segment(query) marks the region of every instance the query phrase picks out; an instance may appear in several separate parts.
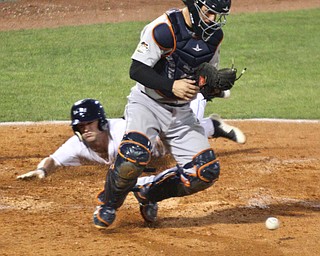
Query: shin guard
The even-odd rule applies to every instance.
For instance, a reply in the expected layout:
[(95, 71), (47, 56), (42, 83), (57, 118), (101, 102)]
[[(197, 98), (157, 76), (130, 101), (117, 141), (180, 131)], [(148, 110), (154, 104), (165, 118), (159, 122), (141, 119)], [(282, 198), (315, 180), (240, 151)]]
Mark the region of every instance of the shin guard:
[[(140, 186), (140, 192), (141, 198), (145, 197), (145, 201), (156, 202), (172, 197), (181, 197), (201, 191), (211, 186), (218, 179), (220, 171), (220, 166), (212, 149), (208, 149), (200, 153), (193, 158), (193, 161), (187, 164), (183, 167), (176, 166), (159, 174), (154, 178), (153, 182)], [(191, 168), (196, 168), (196, 174), (189, 174), (184, 171)]]
[(141, 175), (145, 167), (149, 162), (151, 157), (150, 148), (151, 150), (151, 144), (148, 138), (140, 133), (135, 132), (131, 132), (124, 135), (123, 139), (119, 147), (118, 153), (116, 160), (114, 164), (109, 170), (107, 174), (106, 179), (104, 191), (104, 197), (103, 199), (106, 205), (112, 208), (116, 209), (120, 207), (123, 203), (127, 195), (131, 190), (137, 182), (137, 178)]

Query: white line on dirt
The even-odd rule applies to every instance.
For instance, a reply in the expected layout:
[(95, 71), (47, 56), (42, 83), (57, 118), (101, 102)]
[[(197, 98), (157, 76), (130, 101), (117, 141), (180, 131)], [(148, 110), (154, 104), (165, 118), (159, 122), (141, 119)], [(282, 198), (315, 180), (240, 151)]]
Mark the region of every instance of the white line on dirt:
[(19, 126), (36, 125), (45, 125), (60, 124), (64, 125), (66, 124), (70, 124), (70, 121), (44, 121), (34, 122), (28, 121), (26, 122), (0, 122), (0, 126)]
[(273, 122), (290, 123), (320, 123), (320, 120), (300, 119), (281, 119), (263, 118), (254, 118), (250, 119), (224, 119), (227, 121), (245, 121), (254, 122), (252, 121), (261, 122)]

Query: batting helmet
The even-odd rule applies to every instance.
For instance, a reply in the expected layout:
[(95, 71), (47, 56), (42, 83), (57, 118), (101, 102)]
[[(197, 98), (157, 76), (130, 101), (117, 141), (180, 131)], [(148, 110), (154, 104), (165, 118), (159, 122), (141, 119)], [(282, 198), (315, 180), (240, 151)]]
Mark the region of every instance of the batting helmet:
[[(221, 29), (222, 26), (226, 24), (226, 17), (229, 13), (231, 6), (231, 0), (182, 0), (189, 10), (193, 31), (205, 41), (208, 41), (215, 31)], [(215, 20), (208, 22), (208, 18), (206, 23), (204, 19), (207, 18), (207, 13), (212, 13), (216, 14)], [(207, 9), (206, 13), (201, 9), (204, 5)]]
[(98, 100), (87, 98), (88, 99), (83, 99), (78, 101), (74, 103), (71, 109), (71, 125), (74, 131), (75, 132), (79, 132), (77, 125), (83, 122), (89, 122), (93, 121), (98, 120), (98, 126), (99, 130), (104, 131), (108, 130), (108, 122), (103, 107)]

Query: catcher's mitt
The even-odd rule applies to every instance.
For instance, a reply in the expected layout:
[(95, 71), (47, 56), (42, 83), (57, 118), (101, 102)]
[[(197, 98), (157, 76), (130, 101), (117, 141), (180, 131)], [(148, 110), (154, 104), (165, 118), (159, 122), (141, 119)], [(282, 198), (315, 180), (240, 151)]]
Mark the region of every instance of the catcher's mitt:
[(197, 83), (200, 88), (200, 91), (203, 95), (205, 99), (209, 101), (216, 97), (220, 97), (223, 95), (223, 91), (230, 90), (233, 86), (236, 80), (237, 80), (236, 76), (237, 70), (234, 68), (225, 68), (218, 70), (212, 65), (208, 63), (202, 63), (198, 68), (196, 72), (196, 77)]

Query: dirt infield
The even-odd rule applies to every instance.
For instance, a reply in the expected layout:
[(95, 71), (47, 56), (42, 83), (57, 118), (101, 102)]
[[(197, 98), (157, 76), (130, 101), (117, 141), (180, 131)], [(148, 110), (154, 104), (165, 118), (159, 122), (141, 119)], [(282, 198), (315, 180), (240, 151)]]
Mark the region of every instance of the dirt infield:
[[(45, 180), (21, 181), (15, 180), (16, 175), (31, 169), (44, 157), (51, 153), (72, 134), (69, 125), (0, 126), (0, 135), (3, 143), (0, 152), (0, 217), (1, 221), (0, 236), (0, 255), (186, 255), (226, 255), (320, 255), (319, 234), (320, 223), (320, 193), (319, 189), (320, 171), (320, 123), (293, 123), (241, 122), (231, 122), (244, 130), (248, 137), (246, 145), (239, 145), (223, 139), (210, 140), (221, 162), (222, 168), (220, 179), (212, 188), (189, 197), (170, 199), (159, 203), (159, 224), (153, 227), (146, 226), (140, 216), (137, 203), (130, 193), (124, 205), (119, 211), (115, 224), (107, 231), (101, 232), (93, 227), (91, 219), (95, 204), (94, 196), (102, 188), (105, 175), (105, 168), (98, 166), (91, 166), (61, 169)], [(277, 216), (281, 222), (280, 229), (273, 231), (265, 229), (264, 222), (268, 216)], [(169, 158), (155, 161), (151, 165), (168, 167), (173, 161)]]
[[(149, 21), (160, 15), (169, 8), (176, 7), (183, 7), (182, 1), (178, 0), (168, 0), (154, 1), (150, 5), (150, 1), (144, 0), (117, 1), (111, 0), (92, 0), (94, 1), (81, 0), (0, 0), (0, 31), (5, 30), (37, 28), (56, 27), (73, 25), (90, 24), (110, 22), (133, 21)], [(299, 0), (234, 0), (232, 4), (232, 13), (247, 12), (276, 11), (304, 9), (320, 7), (320, 0), (309, 0), (305, 1)]]
[[(320, 122), (309, 123), (240, 121), (229, 121), (241, 128), (247, 134), (247, 144), (241, 145), (222, 139), (214, 139), (210, 141), (221, 162), (222, 169), (220, 179), (215, 185), (207, 190), (188, 197), (170, 199), (159, 203), (159, 223), (151, 227), (145, 225), (139, 213), (138, 206), (131, 193), (118, 213), (116, 221), (108, 231), (99, 231), (92, 226), (92, 216), (95, 206), (95, 195), (103, 186), (106, 167), (90, 165), (76, 168), (62, 168), (44, 180), (18, 181), (15, 177), (35, 167), (40, 160), (54, 151), (73, 133), (67, 124), (45, 125), (20, 125), (0, 126), (1, 147), (0, 152), (0, 255), (93, 255), (97, 256), (104, 255), (198, 255), (254, 255), (283, 256), (320, 255), (320, 191), (319, 187), (320, 175)], [(0, 2), (0, 30), (52, 27), (113, 21), (134, 20), (149, 20), (176, 4), (181, 7), (180, 1), (162, 1), (150, 7), (145, 0), (122, 2), (96, 0), (92, 1), (57, 0), (57, 1), (25, 0), (25, 1)], [(309, 0), (300, 7), (302, 1), (250, 0), (234, 1), (234, 12), (251, 11), (271, 11), (303, 8), (320, 7), (319, 1)], [(278, 230), (270, 231), (265, 228), (264, 223), (268, 216), (278, 217), (282, 224)], [(161, 169), (173, 165), (171, 157), (165, 159), (154, 160), (151, 165)], [(126, 11), (127, 6), (132, 12)]]

